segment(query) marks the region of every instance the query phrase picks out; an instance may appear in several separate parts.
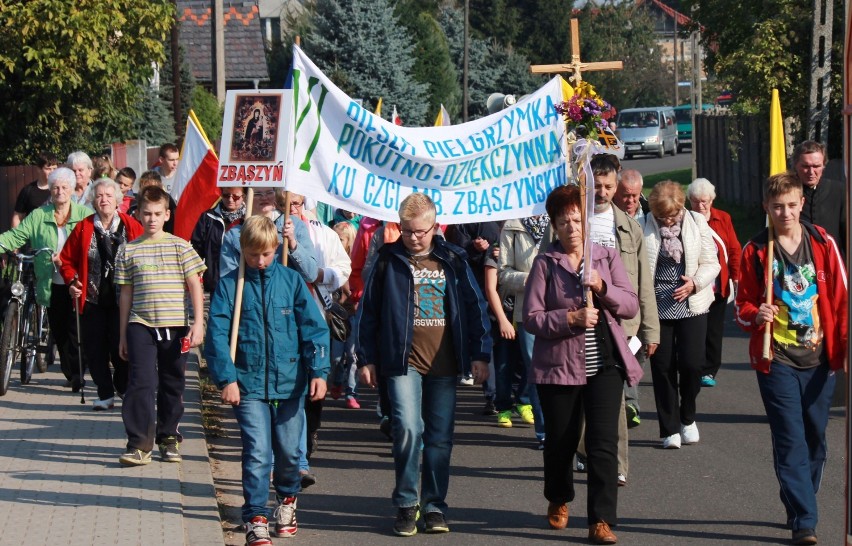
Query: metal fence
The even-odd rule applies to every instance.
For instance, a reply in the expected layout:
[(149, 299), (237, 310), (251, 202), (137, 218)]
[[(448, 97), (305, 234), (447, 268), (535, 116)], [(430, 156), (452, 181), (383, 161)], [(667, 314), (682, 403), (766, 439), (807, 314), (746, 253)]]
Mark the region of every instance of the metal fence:
[(709, 179), (716, 188), (717, 195), (727, 201), (743, 205), (759, 205), (762, 199), (762, 184), (768, 175), (769, 163), (769, 151), (768, 120), (758, 116), (716, 115), (700, 114), (695, 117), (694, 140), (696, 147), (696, 162), (697, 176)]

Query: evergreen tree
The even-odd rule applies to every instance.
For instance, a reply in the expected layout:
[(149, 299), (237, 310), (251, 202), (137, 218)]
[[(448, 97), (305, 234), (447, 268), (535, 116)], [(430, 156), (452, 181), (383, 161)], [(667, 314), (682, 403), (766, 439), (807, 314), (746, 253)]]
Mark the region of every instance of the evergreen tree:
[(224, 112), (217, 99), (214, 95), (200, 86), (196, 86), (193, 92), (192, 102), (193, 106), (192, 109), (211, 143), (221, 138)]
[(413, 52), (417, 60), (413, 68), (413, 75), (416, 80), (428, 86), (428, 108), (425, 123), (435, 119), (442, 103), (448, 111), (457, 111), (460, 107), (462, 98), (455, 66), (451, 59), (447, 41), (436, 20), (430, 13), (423, 11), (414, 19), (410, 28), (417, 41)]
[(374, 105), (381, 97), (388, 110), (395, 104), (405, 125), (422, 125), (426, 120), (428, 86), (416, 80), (412, 74), (415, 61), (413, 41), (397, 18), (388, 0), (317, 0), (311, 30), (304, 42), (304, 49), (318, 66), (342, 89), (353, 98), (361, 98)]
[[(180, 119), (181, 119), (180, 130), (181, 134), (184, 131), (185, 121), (189, 111), (193, 106), (192, 100), (196, 83), (194, 76), (185, 55), (184, 49), (181, 45), (178, 50), (180, 63)], [(168, 106), (170, 112), (173, 112), (173, 83), (172, 72), (171, 47), (166, 43), (166, 59), (159, 69), (160, 79), (160, 83), (159, 94)]]
[(144, 85), (141, 91), (142, 97), (138, 110), (138, 114), (133, 123), (135, 133), (134, 138), (144, 140), (150, 146), (159, 146), (165, 143), (173, 143), (177, 140), (174, 128), (174, 122), (170, 108), (170, 104), (165, 101), (160, 94), (149, 85)]
[[(506, 49), (495, 41), (488, 42), (471, 36), (469, 40), (468, 84), (469, 98), (468, 110), (470, 120), (487, 115), (486, 101), (489, 95), (496, 92), (514, 94), (518, 97), (536, 90), (544, 81), (541, 77), (533, 75), (529, 72), (529, 62), (523, 55)], [(463, 11), (446, 5), (441, 12), (440, 24), (447, 38), (451, 57), (456, 66), (460, 89), (462, 84), (464, 43), (463, 30)], [(461, 112), (450, 111), (454, 118), (461, 118)]]
[[(518, 11), (518, 19), (521, 29), (518, 35), (517, 49), (523, 54), (534, 64), (548, 64), (570, 61), (570, 19), (574, 1), (554, 0), (512, 0)], [(587, 2), (587, 6), (593, 3)]]
[(471, 34), (481, 39), (493, 38), (502, 46), (511, 48), (515, 45), (518, 37), (522, 31), (519, 8), (513, 0), (469, 0), (469, 21)]

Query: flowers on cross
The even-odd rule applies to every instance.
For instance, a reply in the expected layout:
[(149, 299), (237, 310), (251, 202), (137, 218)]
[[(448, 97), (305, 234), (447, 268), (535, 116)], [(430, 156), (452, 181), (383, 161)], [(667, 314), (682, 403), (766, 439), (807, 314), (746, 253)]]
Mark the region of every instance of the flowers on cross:
[(607, 128), (606, 120), (611, 116), (612, 106), (599, 96), (592, 85), (582, 80), (574, 89), (574, 95), (570, 99), (555, 106), (556, 111), (563, 116), (569, 131), (574, 132), (577, 138), (587, 138), (591, 140), (597, 140), (600, 132)]

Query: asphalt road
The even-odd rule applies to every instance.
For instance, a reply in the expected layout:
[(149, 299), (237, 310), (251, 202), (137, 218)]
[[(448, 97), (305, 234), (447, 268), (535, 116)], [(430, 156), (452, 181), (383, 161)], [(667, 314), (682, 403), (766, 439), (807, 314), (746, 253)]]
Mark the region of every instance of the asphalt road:
[(658, 158), (655, 156), (635, 156), (629, 160), (624, 160), (622, 163), (624, 169), (636, 169), (644, 176), (664, 172), (683, 169), (691, 169), (692, 165), (691, 149), (686, 149), (682, 152), (674, 156), (667, 155), (663, 158)]
[[(698, 400), (700, 443), (677, 450), (661, 450), (649, 371), (641, 383), (642, 425), (631, 431), (629, 484), (619, 490), (619, 544), (654, 545), (709, 544), (789, 544), (790, 537), (772, 466), (770, 436), (753, 372), (746, 363), (747, 340), (729, 320), (718, 387), (703, 390)], [(570, 505), (569, 528), (561, 532), (548, 529), (544, 515), (547, 503), (542, 494), (542, 461), (531, 426), (497, 429), (494, 418), (479, 415), (483, 400), (477, 387), (460, 387), (449, 496), (450, 535), (418, 535), (409, 541), (416, 543), (481, 545), (538, 544), (558, 540), (576, 544), (587, 544), (585, 474), (577, 474), (577, 497)], [(390, 445), (377, 429), (374, 392), (364, 391), (361, 410), (344, 409), (342, 400), (327, 401), (320, 438), (320, 449), (311, 461), (320, 481), (299, 497), (299, 544), (400, 544), (391, 531), (395, 511), (389, 502), (394, 480)], [(819, 496), (821, 520), (817, 530), (821, 544), (841, 544), (844, 537), (844, 412), (833, 410), (829, 425), (829, 458)], [(240, 490), (238, 433), (226, 408), (226, 438), (213, 439), (211, 452), (227, 544), (244, 544), (239, 525)]]

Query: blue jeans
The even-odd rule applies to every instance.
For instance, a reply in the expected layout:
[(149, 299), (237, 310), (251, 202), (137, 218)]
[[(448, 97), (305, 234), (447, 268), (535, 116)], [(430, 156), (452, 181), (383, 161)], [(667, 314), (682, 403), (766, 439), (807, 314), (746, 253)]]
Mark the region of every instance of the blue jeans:
[[(521, 357), (517, 338), (512, 340), (502, 338), (498, 326), (491, 329), (494, 342), (493, 355), (495, 387), (495, 406), (498, 411), (505, 411), (511, 409), (513, 405), (513, 398), (512, 386), (514, 381), (516, 368), (520, 367)], [(522, 369), (516, 399), (518, 404), (530, 404), (527, 392), (526, 373)]]
[(269, 483), (270, 471), (273, 471), (272, 482), (278, 498), (296, 496), (300, 490), (299, 460), (298, 449), (301, 432), (305, 419), (303, 410), (304, 398), (300, 396), (295, 398), (273, 402), (258, 400), (241, 400), (239, 405), (232, 407), (240, 429), (242, 445), (242, 479), (244, 502), (242, 509), (242, 522), (247, 522), (257, 515), (268, 517)]
[(303, 423), (301, 427), (298, 451), (299, 471), (310, 471), (310, 467), (307, 455), (307, 419), (303, 408), (302, 415)]
[(397, 507), (410, 507), (418, 504), (418, 483), (422, 443), (422, 466), (421, 491), (419, 497), (422, 513), (445, 512), (447, 505), (445, 501), (448, 488), (456, 396), (457, 376), (446, 376), (442, 377), (422, 375), (410, 366), (406, 375), (385, 377), (391, 405), (392, 417), (393, 451), (396, 485), (392, 495), (393, 504)]
[[(522, 323), (516, 323), (517, 338), (526, 372), (526, 377), (531, 378), (532, 355), (535, 336), (525, 330)], [(540, 440), (544, 439), (545, 435), (544, 418), (537, 390), (528, 378), (526, 391), (533, 411), (536, 437)]]
[(757, 373), (758, 384), (770, 426), (773, 446), (773, 459), (775, 470), (780, 486), (780, 498), (786, 509), (788, 524), (792, 530), (815, 529), (818, 521), (818, 514), (816, 497), (820, 484), (826, 459), (826, 439), (825, 434), (836, 377), (826, 364), (813, 368), (801, 370), (773, 361), (769, 374)]

